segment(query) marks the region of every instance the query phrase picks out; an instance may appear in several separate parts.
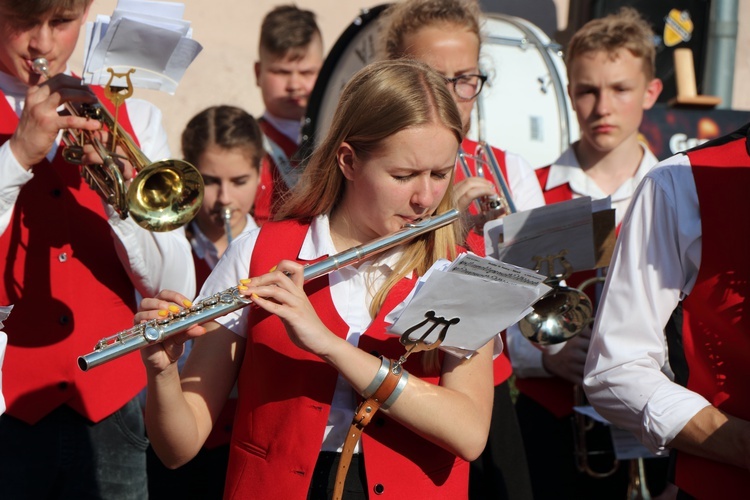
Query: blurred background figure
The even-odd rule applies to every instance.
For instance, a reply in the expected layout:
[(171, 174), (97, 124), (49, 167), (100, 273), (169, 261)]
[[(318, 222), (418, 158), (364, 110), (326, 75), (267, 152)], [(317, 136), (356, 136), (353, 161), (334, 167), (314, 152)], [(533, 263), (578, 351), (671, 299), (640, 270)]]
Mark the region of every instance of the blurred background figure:
[(310, 95), (323, 62), (323, 43), (314, 12), (291, 5), (277, 6), (265, 16), (261, 28), (257, 61), (254, 68), (257, 85), (261, 91), (265, 109), (259, 121), (264, 136), (264, 146), (267, 154), (261, 168), (260, 188), (253, 209), (253, 216), (260, 225), (272, 218), (274, 207), (295, 184), (300, 173), (296, 167), (298, 162), (292, 158), (300, 143), (300, 129)]
[[(197, 286), (201, 286), (224, 253), (232, 240), (258, 227), (249, 212), (254, 202), (259, 183), (259, 173), (263, 152), (262, 133), (255, 119), (245, 111), (233, 106), (215, 106), (203, 110), (189, 121), (182, 134), (182, 148), (184, 159), (196, 166), (202, 175), (205, 187), (202, 207), (185, 231), (193, 249)], [(166, 468), (150, 448), (148, 457), (149, 495), (152, 499), (171, 498), (222, 499), (229, 453), (229, 444), (237, 401), (235, 390), (224, 406), (204, 446), (194, 459), (174, 471)], [(192, 344), (188, 344), (187, 353)]]

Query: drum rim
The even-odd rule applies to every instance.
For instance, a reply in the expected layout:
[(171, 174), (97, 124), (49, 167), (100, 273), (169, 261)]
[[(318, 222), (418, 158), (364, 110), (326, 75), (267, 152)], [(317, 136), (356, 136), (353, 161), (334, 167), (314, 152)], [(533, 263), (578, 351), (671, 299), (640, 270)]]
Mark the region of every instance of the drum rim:
[(358, 35), (364, 27), (376, 20), (380, 15), (392, 3), (383, 3), (360, 11), (360, 12), (337, 39), (324, 61), (310, 95), (301, 131), (302, 141), (295, 156), (300, 159), (306, 159), (312, 152), (315, 146), (316, 138), (316, 131), (314, 127), (318, 120), (325, 94), (328, 89), (328, 84), (333, 73), (338, 66), (341, 59), (354, 37)]

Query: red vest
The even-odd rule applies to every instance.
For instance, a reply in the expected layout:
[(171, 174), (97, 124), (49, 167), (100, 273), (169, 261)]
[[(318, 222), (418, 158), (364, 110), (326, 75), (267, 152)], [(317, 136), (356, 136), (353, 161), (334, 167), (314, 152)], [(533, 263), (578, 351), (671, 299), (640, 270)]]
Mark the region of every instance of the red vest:
[[(497, 357), (493, 363), (494, 373), (494, 384), (498, 385), (506, 381), (512, 375), (512, 367), (509, 359), (507, 355), (507, 349), (503, 349), (503, 354)], [(468, 234), (466, 240), (466, 246), (477, 255), (486, 256), (484, 240), (483, 236), (472, 230)], [(506, 164), (506, 157), (505, 152), (499, 149), (491, 147), (504, 178), (508, 179)], [(464, 151), (472, 156), (476, 150), (478, 143), (465, 137), (461, 146)], [(466, 178), (465, 174), (462, 168), (455, 168), (454, 183), (460, 182)], [(474, 160), (470, 158), (466, 158), (467, 164), (472, 174), (476, 177), (476, 168)], [(489, 177), (489, 180), (494, 181), (491, 170), (485, 169), (486, 173)], [(473, 203), (469, 207), (470, 213), (475, 214), (476, 209)]]
[[(3, 368), (5, 379), (3, 390), (6, 400), (8, 414), (32, 424), (65, 403), (95, 423), (119, 409), (145, 386), (145, 374), (138, 354), (134, 353), (97, 368), (91, 372), (81, 372), (76, 361), (78, 356), (92, 351), (96, 341), (131, 326), (135, 309), (134, 289), (116, 254), (111, 231), (99, 196), (80, 178), (79, 167), (66, 163), (59, 151), (51, 165), (46, 159), (34, 167), (34, 177), (22, 188), (7, 229), (0, 237), (0, 261), (2, 265), (1, 304), (14, 304), (13, 312), (5, 323), (8, 345)], [(7, 142), (17, 126), (18, 119), (0, 92), (0, 142)], [(119, 116), (123, 129), (134, 135), (124, 106)]]
[[(239, 400), (231, 446), (225, 498), (280, 499), (301, 499), (306, 497), (320, 450), (338, 373), (319, 358), (294, 346), (288, 337), (278, 317), (253, 310), (244, 359), (239, 378)], [(453, 499), (466, 498), (468, 493), (468, 463), (413, 433), (384, 414), (379, 414), (365, 430), (362, 440), (368, 488), (382, 487), (382, 498), (420, 498)], [(309, 225), (293, 221), (266, 223), (261, 230), (250, 265), (250, 277), (262, 274), (283, 259), (296, 259)], [(385, 334), (384, 316), (410, 292), (416, 280), (404, 279), (394, 287), (377, 317), (360, 339), (359, 347), (366, 351), (396, 358), (405, 352), (397, 337)], [(349, 328), (336, 312), (329, 290), (328, 277), (324, 276), (305, 285), (305, 290), (312, 304), (328, 328), (343, 339)], [(421, 356), (416, 354), (409, 357), (406, 367), (411, 374), (438, 385), (440, 377), (425, 375), (421, 368)]]
[[(696, 185), (700, 209), (702, 236), (702, 251), (700, 268), (694, 288), (683, 304), (683, 338), (685, 357), (689, 367), (688, 388), (706, 398), (712, 405), (729, 414), (750, 421), (750, 400), (747, 389), (750, 378), (750, 318), (746, 310), (750, 269), (750, 222), (743, 214), (747, 214), (747, 187), (750, 180), (750, 161), (745, 137), (715, 146), (698, 149), (688, 153)], [(697, 498), (746, 498), (750, 489), (750, 474), (747, 470), (679, 452), (676, 469), (676, 485)]]
[[(272, 219), (275, 206), (288, 191), (283, 179), (270, 155), (266, 153), (262, 159), (259, 184), (253, 209), (253, 217), (258, 225), (262, 225), (267, 221)], [(286, 156), (290, 160), (298, 148), (297, 144), (275, 128), (268, 121), (261, 119), (258, 122), (263, 133), (283, 150)]]

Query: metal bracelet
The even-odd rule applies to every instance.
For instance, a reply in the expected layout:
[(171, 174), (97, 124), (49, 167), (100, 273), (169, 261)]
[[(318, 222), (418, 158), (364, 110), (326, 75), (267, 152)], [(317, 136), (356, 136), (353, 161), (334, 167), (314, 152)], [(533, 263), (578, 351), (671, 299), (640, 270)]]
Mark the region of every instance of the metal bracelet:
[(374, 378), (368, 386), (363, 392), (362, 395), (364, 399), (370, 398), (376, 391), (384, 381), (390, 369), (391, 361), (390, 359), (383, 356), (381, 356), (381, 365), (379, 369)]
[(381, 409), (385, 410), (392, 406), (401, 394), (408, 383), (409, 373), (401, 368), (404, 371), (396, 387), (391, 394), (386, 400), (380, 407)]

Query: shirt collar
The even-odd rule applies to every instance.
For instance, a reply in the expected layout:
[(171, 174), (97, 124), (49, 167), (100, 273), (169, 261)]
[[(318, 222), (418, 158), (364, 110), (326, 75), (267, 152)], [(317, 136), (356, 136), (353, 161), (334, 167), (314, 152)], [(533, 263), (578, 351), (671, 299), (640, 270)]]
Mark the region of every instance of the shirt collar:
[(271, 114), (266, 110), (263, 115), (262, 118), (270, 123), (275, 128), (285, 136), (297, 144), (300, 144), (301, 120), (293, 120), (280, 118)]
[[(191, 228), (193, 235), (191, 242), (191, 246), (197, 257), (207, 262), (212, 270), (219, 260), (218, 253), (214, 244), (200, 229), (196, 223), (192, 223)], [(240, 234), (244, 234), (258, 228), (257, 224), (253, 218), (248, 214), (246, 220), (246, 225)]]
[[(581, 168), (572, 145), (571, 145), (550, 168), (548, 179), (544, 191), (550, 190), (565, 184), (569, 184), (574, 192), (582, 196), (590, 196), (595, 199), (607, 197)], [(636, 172), (629, 182), (624, 183), (612, 196), (613, 201), (630, 197), (639, 183), (658, 161), (653, 154), (645, 144), (639, 143), (644, 152), (642, 159)]]

